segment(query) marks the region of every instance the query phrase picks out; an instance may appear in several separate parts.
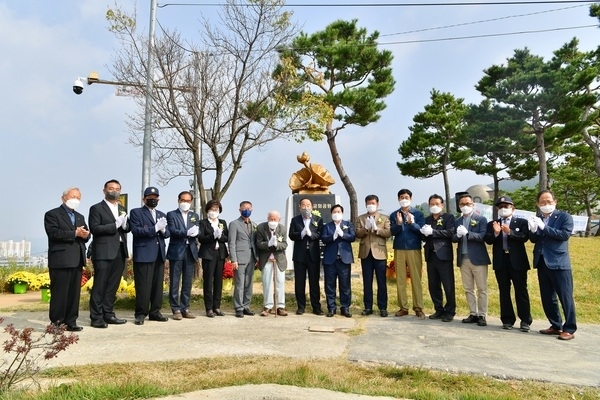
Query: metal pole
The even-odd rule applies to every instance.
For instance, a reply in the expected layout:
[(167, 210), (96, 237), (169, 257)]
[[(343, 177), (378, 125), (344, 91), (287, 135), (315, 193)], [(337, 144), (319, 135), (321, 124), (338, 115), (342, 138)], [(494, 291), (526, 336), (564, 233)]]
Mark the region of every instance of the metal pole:
[(152, 123), (152, 102), (153, 80), (153, 58), (157, 0), (151, 0), (149, 33), (148, 54), (146, 68), (147, 79), (146, 82), (145, 115), (143, 143), (142, 166), (142, 180), (141, 195), (143, 198), (143, 193), (146, 187), (150, 186), (151, 162)]

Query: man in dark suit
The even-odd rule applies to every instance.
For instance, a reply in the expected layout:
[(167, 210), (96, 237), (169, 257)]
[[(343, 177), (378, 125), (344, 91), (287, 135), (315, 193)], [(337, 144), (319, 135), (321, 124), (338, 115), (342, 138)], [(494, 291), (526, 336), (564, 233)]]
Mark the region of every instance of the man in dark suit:
[(312, 201), (307, 198), (302, 198), (299, 205), (301, 215), (291, 218), (288, 236), (294, 243), (293, 252), (295, 291), (297, 306), (296, 314), (300, 315), (304, 314), (306, 305), (306, 276), (308, 272), (310, 300), (314, 315), (324, 315), (320, 303), (320, 287), (319, 283), (320, 275), (320, 239), (323, 222), (321, 218), (312, 214)]
[(79, 188), (69, 188), (62, 193), (62, 205), (45, 213), (44, 220), (44, 225), (48, 240), (48, 263), (50, 278), (50, 288), (52, 295), (50, 299), (49, 316), (51, 323), (57, 326), (64, 324), (67, 331), (80, 331), (84, 329), (76, 323), (78, 317), (79, 307), (82, 269), (86, 264), (86, 251), (85, 244), (91, 237), (83, 215), (74, 210), (80, 205), (81, 194)]
[(222, 211), (222, 204), (217, 200), (214, 199), (207, 202), (205, 209), (208, 217), (200, 221), (200, 231), (198, 238), (200, 244), (199, 255), (202, 260), (203, 288), (203, 293), (206, 312), (207, 317), (212, 318), (226, 315), (220, 310), (222, 296), (223, 278), (223, 272), (225, 260), (228, 256), (227, 244), (228, 240), (228, 229), (226, 221), (218, 217)]
[[(528, 220), (531, 241), (535, 243), (534, 250), (534, 268), (537, 268), (541, 300), (545, 314), (551, 325), (548, 329), (539, 330), (541, 334), (558, 335), (558, 339), (565, 340), (570, 340), (574, 338), (574, 333), (577, 329), (575, 306), (573, 295), (573, 280), (568, 245), (568, 241), (573, 231), (573, 218), (568, 213), (556, 210), (556, 198), (550, 190), (543, 190), (538, 194), (537, 205), (541, 214)], [(565, 321), (563, 325), (558, 304), (558, 300), (561, 303), (565, 317)]]
[[(267, 316), (276, 308), (276, 314), (280, 316), (288, 316), (285, 304), (285, 272), (287, 268), (287, 264), (286, 251), (287, 247), (286, 230), (284, 225), (280, 224), (280, 213), (274, 209), (268, 213), (267, 222), (263, 222), (257, 226), (256, 235), (256, 244), (258, 255), (258, 265), (261, 270), (263, 287), (264, 307), (260, 315)], [(274, 284), (274, 279), (276, 283), (275, 286), (277, 298), (275, 301)]]
[[(174, 320), (180, 320), (184, 318), (194, 319), (196, 317), (189, 311), (192, 284), (196, 261), (198, 260), (198, 246), (196, 238), (199, 233), (199, 224), (200, 218), (198, 214), (190, 210), (193, 199), (192, 194), (188, 191), (183, 191), (178, 196), (178, 209), (171, 211), (167, 213), (167, 226), (170, 233), (170, 240), (167, 255), (169, 262), (169, 301)], [(178, 291), (181, 281), (181, 293)]]
[(242, 201), (239, 208), (240, 216), (239, 218), (230, 222), (229, 227), (228, 247), (234, 270), (234, 297), (233, 299), (236, 317), (243, 319), (244, 315), (253, 316), (254, 312), (249, 309), (253, 292), (253, 281), (256, 258), (255, 240), (254, 238), (256, 226), (250, 219), (252, 211), (252, 203), (248, 201)]
[(151, 320), (163, 322), (168, 321), (167, 317), (163, 316), (160, 312), (162, 305), (164, 274), (164, 263), (166, 259), (165, 241), (170, 235), (167, 225), (166, 214), (156, 209), (159, 201), (159, 190), (153, 186), (145, 189), (143, 199), (145, 206), (131, 210), (129, 222), (133, 238), (133, 259), (134, 279), (136, 294), (135, 325), (143, 325), (146, 315)]
[(462, 281), (470, 311), (469, 317), (463, 319), (462, 323), (475, 323), (479, 326), (487, 326), (486, 318), (488, 305), (487, 288), (488, 266), (491, 262), (484, 240), (487, 224), (487, 218), (473, 212), (474, 203), (471, 196), (467, 194), (459, 197), (459, 207), (462, 214), (455, 222), (456, 229), (451, 241), (458, 243), (457, 252), (457, 264), (460, 269)]
[(94, 267), (94, 282), (89, 301), (91, 326), (97, 328), (106, 328), (108, 324), (124, 324), (127, 320), (117, 318), (114, 312), (114, 306), (117, 291), (121, 281), (125, 265), (125, 261), (128, 256), (127, 241), (127, 233), (129, 229), (126, 210), (119, 202), (121, 187), (120, 183), (113, 179), (105, 183), (103, 191), (106, 199), (90, 207), (89, 218), (90, 230), (94, 238), (93, 246), (91, 246), (91, 257)]
[(351, 243), (355, 241), (355, 230), (353, 224), (349, 221), (343, 221), (343, 207), (337, 203), (331, 209), (332, 221), (324, 225), (322, 230), (321, 239), (325, 245), (323, 257), (326, 299), (328, 310), (327, 317), (333, 317), (336, 312), (336, 281), (339, 281), (340, 303), (340, 310), (341, 314), (348, 318), (353, 317), (350, 311), (351, 299), (351, 265), (354, 261)]
[[(434, 194), (429, 197), (430, 214), (425, 219), (425, 224), (420, 231), (425, 241), (424, 248), (428, 279), (428, 287), (435, 311), (428, 319), (440, 319), (444, 322), (449, 322), (453, 320), (456, 308), (455, 291), (455, 281), (453, 267), (453, 258), (452, 237), (454, 233), (455, 219), (452, 214), (443, 212), (444, 202), (441, 196)], [(446, 304), (443, 306), (443, 291), (446, 296)]]
[(525, 243), (528, 239), (529, 233), (527, 221), (513, 216), (514, 204), (511, 198), (507, 196), (502, 196), (494, 203), (498, 210), (499, 220), (489, 221), (484, 241), (492, 246), (493, 256), (493, 267), (498, 285), (500, 302), (500, 316), (504, 329), (510, 330), (516, 322), (516, 318), (511, 298), (511, 282), (514, 287), (517, 312), (520, 320), (520, 331), (529, 332), (532, 321), (529, 296), (527, 286), (527, 276), (530, 266), (526, 252)]

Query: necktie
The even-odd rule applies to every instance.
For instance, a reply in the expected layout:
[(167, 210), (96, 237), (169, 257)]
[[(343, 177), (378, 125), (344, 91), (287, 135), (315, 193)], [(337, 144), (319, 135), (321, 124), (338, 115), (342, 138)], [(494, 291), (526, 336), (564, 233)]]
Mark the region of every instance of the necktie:
[[(507, 235), (503, 230), (502, 232), (503, 250), (507, 251), (509, 250), (508, 245), (507, 239)], [(508, 225), (509, 222), (508, 219), (504, 218), (502, 220), (502, 224), (504, 224)]]
[(75, 225), (75, 216), (73, 211), (68, 211), (68, 214), (72, 224)]
[(152, 209), (151, 212), (152, 217), (154, 222), (156, 222), (156, 214), (154, 209)]

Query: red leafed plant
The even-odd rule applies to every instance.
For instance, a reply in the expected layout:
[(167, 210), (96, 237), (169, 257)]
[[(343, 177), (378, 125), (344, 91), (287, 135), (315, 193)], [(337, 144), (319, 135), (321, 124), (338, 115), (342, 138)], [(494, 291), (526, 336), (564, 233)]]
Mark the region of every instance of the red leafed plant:
[(227, 261), (224, 263), (222, 279), (230, 279), (234, 277), (234, 275), (233, 264), (229, 261)]

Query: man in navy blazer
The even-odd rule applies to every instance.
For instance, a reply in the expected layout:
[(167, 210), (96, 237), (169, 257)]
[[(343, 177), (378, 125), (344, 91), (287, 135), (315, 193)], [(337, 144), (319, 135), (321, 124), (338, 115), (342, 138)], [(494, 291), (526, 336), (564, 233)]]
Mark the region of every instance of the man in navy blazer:
[(520, 319), (520, 331), (529, 332), (532, 321), (527, 283), (527, 276), (530, 266), (526, 252), (525, 243), (529, 238), (528, 224), (526, 220), (514, 216), (514, 204), (511, 198), (507, 196), (502, 196), (494, 203), (498, 210), (499, 219), (488, 223), (485, 239), (486, 243), (491, 244), (493, 252), (493, 267), (498, 285), (500, 302), (500, 316), (504, 329), (511, 330), (516, 321), (516, 317), (511, 298), (511, 283), (514, 288), (517, 313)]
[(320, 276), (320, 239), (323, 221), (320, 217), (312, 214), (312, 201), (306, 197), (300, 200), (299, 207), (300, 215), (295, 216), (291, 219), (288, 236), (294, 243), (293, 250), (295, 293), (297, 308), (296, 314), (300, 315), (304, 314), (306, 305), (306, 277), (308, 273), (310, 301), (313, 313), (317, 315), (324, 315), (320, 303), (320, 286), (319, 282)]
[[(545, 314), (551, 324), (549, 328), (540, 330), (540, 333), (548, 335), (558, 335), (558, 339), (565, 340), (570, 340), (574, 338), (574, 333), (577, 329), (575, 306), (573, 295), (573, 280), (568, 245), (568, 241), (573, 231), (573, 218), (568, 213), (556, 210), (556, 198), (550, 190), (542, 190), (537, 196), (537, 205), (540, 210), (541, 214), (528, 220), (531, 241), (535, 243), (534, 248), (534, 268), (537, 268), (541, 300)], [(561, 303), (565, 317), (564, 325), (561, 316), (557, 301)]]
[(86, 254), (85, 243), (89, 240), (90, 234), (83, 215), (74, 210), (80, 205), (81, 194), (79, 188), (67, 188), (62, 195), (62, 204), (58, 207), (48, 211), (44, 217), (44, 225), (48, 240), (48, 263), (50, 279), (50, 288), (52, 295), (50, 299), (49, 316), (51, 323), (57, 326), (65, 324), (68, 331), (82, 331), (82, 327), (76, 324), (79, 308), (82, 269), (86, 264)]
[[(473, 212), (474, 204), (471, 195), (465, 194), (459, 198), (459, 206), (462, 214), (455, 222), (455, 232), (452, 238), (453, 242), (458, 243), (457, 252), (457, 265), (460, 269), (462, 281), (470, 311), (470, 316), (462, 320), (463, 323), (476, 323), (480, 326), (487, 326), (486, 318), (488, 305), (487, 288), (488, 266), (491, 262), (484, 241), (487, 223), (486, 218)], [(477, 288), (477, 296), (474, 289)]]
[(144, 192), (143, 199), (145, 206), (131, 210), (129, 221), (133, 239), (133, 259), (134, 279), (136, 294), (135, 325), (143, 325), (146, 315), (151, 320), (164, 322), (169, 320), (160, 313), (162, 304), (164, 273), (164, 263), (166, 259), (165, 244), (165, 238), (169, 237), (170, 233), (168, 229), (166, 216), (163, 212), (156, 210), (159, 200), (159, 190), (155, 187), (147, 187)]
[(341, 314), (349, 318), (353, 316), (350, 311), (351, 297), (351, 265), (354, 261), (351, 243), (355, 241), (355, 228), (351, 222), (343, 220), (343, 207), (337, 203), (331, 209), (332, 221), (324, 225), (322, 230), (321, 239), (325, 245), (323, 253), (323, 258), (326, 298), (328, 310), (327, 317), (333, 317), (336, 312), (336, 281), (339, 280), (340, 302), (340, 310)]
[(90, 230), (94, 238), (93, 246), (90, 246), (92, 259), (94, 267), (94, 283), (91, 291), (89, 304), (90, 312), (91, 326), (97, 328), (106, 328), (108, 324), (126, 324), (126, 319), (117, 318), (114, 312), (114, 306), (117, 291), (121, 282), (125, 265), (125, 261), (128, 257), (127, 240), (127, 232), (130, 232), (125, 208), (119, 202), (121, 187), (120, 183), (113, 179), (105, 183), (103, 191), (105, 199), (91, 207), (89, 213), (89, 219)]
[[(198, 244), (196, 239), (199, 233), (199, 224), (200, 218), (198, 214), (190, 210), (193, 199), (193, 195), (188, 191), (184, 191), (178, 194), (178, 209), (171, 211), (167, 213), (167, 227), (170, 233), (170, 240), (167, 255), (169, 262), (169, 301), (174, 320), (180, 320), (184, 318), (196, 318), (189, 310), (192, 284), (196, 262), (198, 258)], [(179, 288), (181, 282), (181, 294)]]

